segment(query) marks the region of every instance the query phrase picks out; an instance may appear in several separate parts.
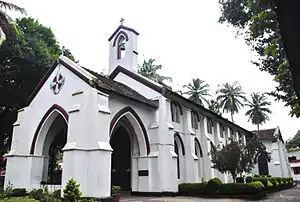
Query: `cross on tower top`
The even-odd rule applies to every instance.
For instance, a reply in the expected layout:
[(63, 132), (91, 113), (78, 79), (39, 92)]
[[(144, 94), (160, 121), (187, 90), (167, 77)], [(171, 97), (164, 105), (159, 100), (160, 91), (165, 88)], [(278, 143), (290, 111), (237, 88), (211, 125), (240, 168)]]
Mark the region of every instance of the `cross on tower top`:
[(125, 19), (122, 17), (120, 21), (120, 22), (122, 26)]

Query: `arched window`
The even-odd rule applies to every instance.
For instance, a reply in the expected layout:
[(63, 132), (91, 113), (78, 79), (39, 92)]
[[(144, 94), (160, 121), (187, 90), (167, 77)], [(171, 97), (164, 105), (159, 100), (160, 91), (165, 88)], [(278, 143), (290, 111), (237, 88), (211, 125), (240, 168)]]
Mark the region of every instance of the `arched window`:
[(224, 138), (225, 132), (226, 134), (225, 126), (222, 124), (220, 124), (220, 137), (223, 138)]
[(118, 40), (117, 47), (117, 59), (119, 59), (124, 58), (125, 54), (125, 48), (126, 40), (124, 36), (122, 35), (120, 35)]
[(182, 114), (182, 110), (180, 106), (180, 105), (175, 102), (172, 101), (171, 104), (171, 111), (172, 121), (178, 123), (180, 123), (181, 116)]
[(176, 141), (174, 143), (175, 154), (176, 153), (178, 157), (177, 158), (177, 179), (180, 179), (180, 160), (179, 156), (178, 145)]
[(184, 159), (183, 159), (185, 154), (185, 150), (182, 138), (180, 136), (178, 133), (175, 133), (174, 136), (174, 150), (178, 157), (177, 158), (177, 178), (180, 179), (183, 177), (181, 172), (184, 167)]
[(203, 172), (204, 174), (203, 165), (203, 155), (200, 143), (196, 137), (195, 138), (194, 140), (195, 144), (195, 154), (198, 158), (196, 168), (196, 180), (199, 181), (202, 179), (203, 179)]
[(213, 119), (211, 119), (207, 117), (207, 132), (211, 134), (213, 134), (214, 124), (212, 120)]
[(199, 117), (199, 116), (197, 112), (193, 111), (191, 111), (191, 122), (192, 128), (197, 129), (198, 129), (199, 125), (199, 120), (200, 122)]

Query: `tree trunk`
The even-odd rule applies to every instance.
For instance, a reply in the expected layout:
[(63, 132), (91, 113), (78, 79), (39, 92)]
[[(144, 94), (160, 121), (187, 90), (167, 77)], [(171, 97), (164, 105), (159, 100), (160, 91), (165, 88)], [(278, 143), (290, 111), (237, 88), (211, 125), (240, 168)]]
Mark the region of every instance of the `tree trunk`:
[(257, 131), (259, 131), (259, 124), (257, 124)]
[(231, 121), (234, 122), (233, 117), (233, 112), (231, 112)]

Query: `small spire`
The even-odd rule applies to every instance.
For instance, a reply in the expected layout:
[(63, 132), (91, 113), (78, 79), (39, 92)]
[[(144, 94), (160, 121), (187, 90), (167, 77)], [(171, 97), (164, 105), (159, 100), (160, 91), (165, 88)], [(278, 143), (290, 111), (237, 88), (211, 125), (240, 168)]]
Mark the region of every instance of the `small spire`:
[(64, 56), (65, 48), (66, 47), (62, 46), (61, 55)]
[(125, 19), (122, 17), (120, 21), (120, 22), (122, 26)]

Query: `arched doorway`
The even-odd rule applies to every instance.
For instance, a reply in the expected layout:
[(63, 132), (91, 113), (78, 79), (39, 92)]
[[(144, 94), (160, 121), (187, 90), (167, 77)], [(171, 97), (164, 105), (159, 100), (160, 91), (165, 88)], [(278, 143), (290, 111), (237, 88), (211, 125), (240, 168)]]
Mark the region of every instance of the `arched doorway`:
[(110, 128), (111, 132), (110, 137), (110, 144), (113, 150), (112, 152), (111, 165), (111, 186), (116, 185), (121, 187), (122, 191), (137, 191), (139, 184), (138, 169), (138, 165), (140, 158), (149, 154), (150, 150), (149, 142), (145, 127), (139, 117), (132, 108), (126, 107), (118, 112), (114, 117), (111, 122)]
[(196, 137), (195, 139), (195, 155), (196, 155), (198, 159), (197, 164), (197, 172), (196, 174), (198, 175), (198, 179), (200, 179), (197, 181), (202, 181), (203, 179), (204, 174), (203, 171), (203, 155), (200, 143)]
[(185, 168), (184, 161), (185, 150), (182, 138), (180, 136), (178, 133), (175, 133), (174, 136), (174, 150), (177, 156), (177, 179), (184, 179), (184, 172)]
[(120, 186), (124, 191), (130, 191), (131, 189), (131, 155), (132, 157), (131, 148), (131, 141), (130, 136), (128, 132), (124, 126), (119, 126), (114, 132), (110, 140), (110, 143), (113, 150), (112, 154), (111, 173), (111, 184), (114, 185)]
[(258, 157), (258, 163), (259, 175), (269, 175), (268, 162), (268, 158), (266, 154), (260, 154)]
[(34, 181), (41, 183), (48, 184), (54, 184), (61, 185), (62, 169), (62, 165), (63, 161), (62, 156), (62, 150), (67, 141), (68, 121), (68, 114), (60, 107), (53, 105), (46, 113), (42, 119), (36, 130), (32, 143), (31, 150), (31, 154), (43, 157), (43, 161), (36, 165), (37, 169), (42, 169), (41, 175), (36, 175)]

